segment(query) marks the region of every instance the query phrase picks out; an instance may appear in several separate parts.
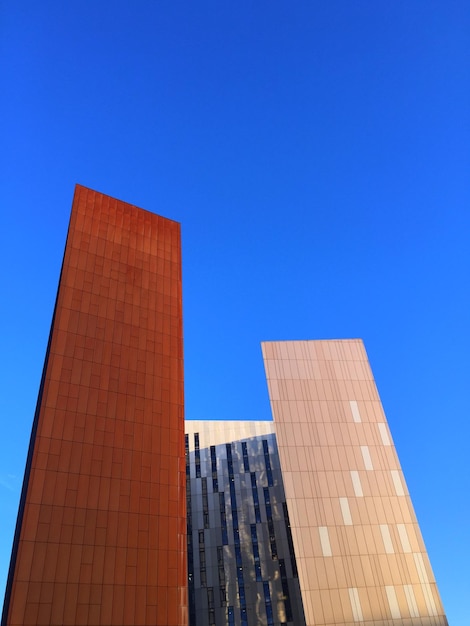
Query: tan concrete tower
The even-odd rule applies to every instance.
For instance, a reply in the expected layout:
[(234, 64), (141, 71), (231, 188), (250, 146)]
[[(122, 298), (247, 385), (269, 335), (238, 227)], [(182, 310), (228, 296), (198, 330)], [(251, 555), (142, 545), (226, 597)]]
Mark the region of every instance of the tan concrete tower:
[(446, 626), (447, 622), (426, 551), (362, 341), (361, 340), (326, 341), (265, 342), (262, 347), (298, 570), (301, 591), (307, 626), (353, 626), (359, 623), (374, 626)]

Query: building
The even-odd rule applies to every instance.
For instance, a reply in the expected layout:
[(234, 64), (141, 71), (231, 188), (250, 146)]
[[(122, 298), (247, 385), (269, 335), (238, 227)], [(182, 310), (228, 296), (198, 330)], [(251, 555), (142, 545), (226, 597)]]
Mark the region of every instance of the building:
[(247, 626), (252, 624), (269, 625), (284, 623), (305, 624), (301, 595), (273, 423), (268, 421), (190, 421), (186, 421), (186, 451), (188, 534), (188, 563), (190, 623), (196, 626), (222, 624)]
[(94, 625), (187, 624), (186, 506), (185, 487), (180, 224), (77, 185), (75, 192), (60, 280), (30, 444), (1, 624), (11, 626), (83, 624)]
[(262, 346), (274, 422), (253, 422), (187, 421), (188, 534), (190, 624), (270, 625), (345, 626), (364, 624), (372, 626), (447, 626), (436, 584), (363, 345), (360, 340), (324, 341), (266, 342)]
[(358, 340), (266, 342), (262, 346), (274, 422), (186, 422), (186, 443), (183, 409), (183, 369), (180, 224), (77, 185), (28, 455), (2, 617), (2, 626), (82, 625), (87, 626), (204, 626), (209, 625), (250, 626), (291, 624), (297, 626), (447, 626), (434, 578), (362, 342)]

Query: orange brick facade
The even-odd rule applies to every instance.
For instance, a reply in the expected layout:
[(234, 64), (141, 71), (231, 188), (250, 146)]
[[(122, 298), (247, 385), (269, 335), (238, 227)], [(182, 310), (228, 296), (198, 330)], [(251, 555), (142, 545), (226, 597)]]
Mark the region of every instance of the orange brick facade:
[(185, 453), (184, 448), (182, 314), (180, 224), (77, 185), (74, 200), (50, 338), (33, 429), (15, 539), (2, 624), (12, 626), (64, 624), (77, 625), (187, 625)]

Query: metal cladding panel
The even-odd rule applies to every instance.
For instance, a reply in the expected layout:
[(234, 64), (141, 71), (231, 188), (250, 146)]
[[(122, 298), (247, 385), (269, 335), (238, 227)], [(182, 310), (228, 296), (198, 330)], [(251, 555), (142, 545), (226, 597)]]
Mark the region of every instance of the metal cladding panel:
[(265, 342), (262, 347), (292, 534), (307, 625), (350, 625), (359, 622), (377, 626), (391, 623), (409, 626), (446, 626), (447, 622), (396, 452), (391, 438), (362, 340)]
[(184, 447), (182, 316), (180, 224), (77, 185), (75, 193), (53, 321), (33, 429), (14, 544), (2, 624), (13, 626), (61, 624), (106, 625), (187, 625), (186, 505)]

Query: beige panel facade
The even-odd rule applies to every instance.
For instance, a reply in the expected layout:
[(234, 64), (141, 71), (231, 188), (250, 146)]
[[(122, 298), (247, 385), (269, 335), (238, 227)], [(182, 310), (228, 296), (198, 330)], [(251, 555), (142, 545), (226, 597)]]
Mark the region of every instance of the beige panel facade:
[(307, 626), (351, 626), (366, 622), (371, 625), (446, 626), (447, 622), (427, 554), (362, 341), (358, 340), (265, 342), (262, 347), (297, 562)]

